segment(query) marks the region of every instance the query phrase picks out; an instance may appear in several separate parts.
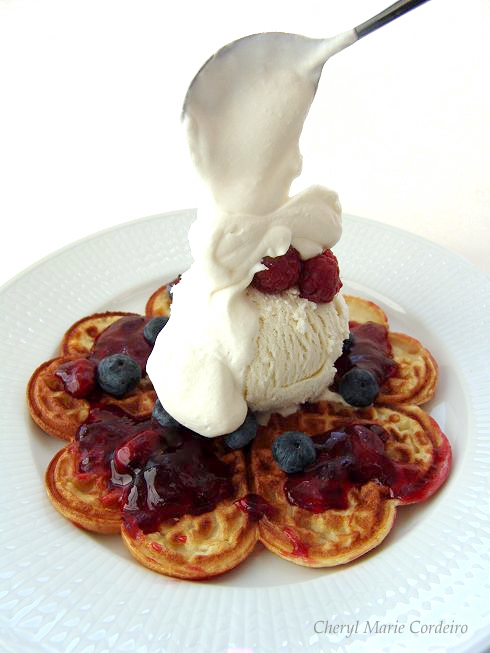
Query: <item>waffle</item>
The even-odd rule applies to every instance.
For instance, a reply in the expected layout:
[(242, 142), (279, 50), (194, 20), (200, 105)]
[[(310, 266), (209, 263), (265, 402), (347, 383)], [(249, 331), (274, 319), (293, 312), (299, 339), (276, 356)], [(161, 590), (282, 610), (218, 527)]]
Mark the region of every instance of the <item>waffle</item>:
[[(296, 564), (312, 567), (327, 567), (347, 563), (366, 553), (381, 543), (393, 526), (398, 506), (422, 501), (430, 497), (444, 482), (449, 472), (451, 457), (451, 451), (448, 441), (432, 418), (417, 406), (392, 406), (382, 405), (361, 410), (323, 402), (301, 410), (286, 418), (274, 415), (268, 425), (262, 428), (252, 447), (251, 466), (253, 490), (264, 498), (271, 508), (259, 522), (260, 540), (270, 551)], [(359, 424), (377, 424), (385, 428), (389, 436), (386, 447), (388, 457), (416, 477), (411, 489), (402, 499), (394, 497), (388, 488), (375, 481), (370, 481), (362, 485), (353, 485), (348, 492), (348, 507), (344, 509), (330, 509), (317, 513), (289, 503), (284, 492), (284, 485), (288, 477), (277, 464), (272, 455), (271, 446), (276, 437), (286, 431), (299, 431), (312, 435), (316, 435), (352, 423)]]
[(74, 323), (67, 331), (64, 336), (60, 348), (61, 354), (65, 356), (75, 356), (79, 357), (90, 353), (97, 337), (108, 327), (122, 317), (133, 316), (137, 316), (137, 313), (123, 312), (106, 312), (91, 315), (83, 318)]
[(55, 374), (61, 364), (73, 358), (69, 357), (58, 357), (39, 366), (31, 377), (27, 390), (27, 401), (30, 414), (34, 422), (44, 431), (54, 437), (68, 441), (73, 440), (79, 427), (87, 419), (90, 408), (89, 402), (84, 399), (74, 397), (66, 392), (62, 380)]
[(150, 317), (163, 316), (167, 317), (170, 314), (171, 298), (170, 294), (168, 290), (170, 284), (159, 287), (150, 297), (145, 306), (145, 314)]
[[(130, 551), (138, 561), (155, 571), (180, 578), (199, 579), (220, 574), (234, 567), (250, 554), (258, 538), (258, 526), (233, 502), (248, 492), (244, 455), (240, 452), (221, 451), (222, 460), (233, 466), (235, 495), (219, 503), (212, 511), (197, 516), (185, 515), (177, 520), (163, 522), (156, 533), (146, 533), (122, 521), (122, 510), (125, 500), (124, 487), (113, 486), (110, 469), (98, 473), (81, 471), (77, 435), (81, 426), (86, 423), (92, 407), (112, 406), (117, 412), (133, 416), (136, 422), (149, 422), (156, 396), (148, 377), (144, 375), (135, 390), (119, 399), (98, 389), (85, 398), (77, 398), (66, 391), (63, 382), (55, 372), (65, 363), (89, 357), (100, 334), (122, 317), (133, 316), (137, 314), (122, 312), (93, 314), (79, 320), (67, 330), (61, 342), (60, 351), (61, 355), (40, 365), (29, 381), (27, 392), (28, 405), (33, 420), (46, 433), (69, 442), (51, 461), (46, 474), (47, 495), (58, 512), (81, 528), (100, 534), (121, 534)], [(162, 310), (162, 300), (168, 295), (159, 291), (150, 302), (153, 311)]]
[[(33, 420), (44, 432), (69, 442), (51, 461), (46, 474), (47, 493), (56, 510), (79, 527), (101, 534), (120, 533), (128, 549), (138, 562), (159, 573), (186, 579), (204, 579), (232, 569), (248, 556), (259, 538), (269, 550), (295, 563), (315, 567), (329, 566), (348, 562), (377, 546), (392, 528), (398, 506), (424, 500), (436, 491), (448, 475), (451, 453), (447, 440), (433, 420), (416, 405), (432, 398), (437, 378), (437, 365), (427, 350), (417, 341), (403, 334), (387, 333), (398, 371), (383, 386), (374, 407), (355, 409), (340, 401), (307, 405), (287, 419), (274, 414), (268, 425), (261, 428), (248, 458), (241, 452), (227, 450), (220, 438), (213, 441), (219, 459), (233, 467), (233, 495), (219, 501), (212, 510), (198, 515), (188, 514), (159, 522), (157, 528), (143, 531), (126, 511), (128, 499), (127, 488), (113, 483), (114, 449), (107, 452), (106, 469), (99, 473), (82, 470), (77, 438), (83, 424), (90, 423), (92, 409), (115, 411), (139, 423), (149, 424), (156, 396), (148, 377), (144, 374), (137, 387), (120, 399), (97, 389), (84, 398), (77, 398), (66, 391), (63, 382), (56, 373), (61, 365), (82, 358), (90, 358), (99, 336), (120, 318), (136, 316), (133, 312), (96, 313), (79, 320), (67, 330), (61, 342), (60, 355), (40, 365), (29, 381), (27, 392), (28, 405)], [(315, 436), (340, 424), (380, 424), (390, 435), (387, 445), (390, 458), (417, 471), (413, 493), (398, 497), (374, 480), (349, 489), (347, 510), (326, 510), (319, 514), (288, 504), (283, 489), (286, 476), (273, 460), (270, 447), (275, 437), (286, 430), (298, 430)], [(388, 318), (377, 304), (355, 297), (346, 296), (352, 322), (376, 322), (388, 328)], [(162, 286), (147, 300), (146, 317), (169, 314), (171, 299), (167, 286)], [(270, 510), (248, 510), (245, 503), (249, 494), (248, 480), (253, 490)]]
[(48, 495), (57, 511), (76, 525), (90, 531), (101, 534), (111, 534), (120, 533), (131, 554), (141, 563), (154, 571), (174, 577), (198, 580), (223, 573), (235, 567), (249, 555), (258, 540), (258, 527), (235, 503), (237, 498), (246, 494), (248, 490), (244, 455), (240, 452), (226, 452), (220, 456), (222, 460), (233, 467), (234, 496), (218, 503), (214, 509), (201, 515), (185, 515), (178, 519), (167, 520), (160, 525), (158, 531), (146, 533), (123, 519), (121, 507), (125, 502), (124, 488), (113, 488), (107, 478), (100, 474), (79, 472), (78, 466), (77, 443), (71, 443), (59, 452), (50, 463), (46, 476), (46, 484)]
[(373, 302), (356, 296), (344, 295), (344, 298), (347, 304), (349, 312), (349, 320), (352, 322), (363, 323), (371, 321), (381, 324), (387, 328), (388, 328), (388, 318), (382, 309)]
[(232, 498), (220, 502), (214, 510), (200, 515), (185, 515), (176, 521), (164, 523), (159, 527), (158, 531), (147, 534), (124, 521), (122, 527), (122, 538), (131, 553), (140, 563), (156, 572), (182, 579), (200, 580), (221, 574), (234, 568), (250, 555), (258, 539), (258, 528), (256, 523), (234, 502), (248, 492), (245, 458), (240, 451), (224, 453), (221, 459), (234, 467), (233, 483), (235, 488), (235, 494)]
[[(27, 403), (33, 421), (44, 431), (54, 437), (69, 441), (73, 440), (78, 428), (87, 418), (90, 408), (90, 402), (84, 398), (77, 398), (66, 392), (62, 381), (55, 373), (66, 362), (89, 356), (97, 337), (109, 326), (122, 317), (137, 315), (135, 313), (117, 312), (90, 315), (78, 321), (68, 329), (63, 338), (60, 347), (61, 355), (39, 366), (32, 375), (27, 388)], [(144, 375), (137, 387), (130, 393), (119, 399), (100, 391), (93, 398), (100, 403), (119, 406), (131, 415), (144, 417), (151, 414), (156, 396), (148, 377)]]
[(386, 380), (380, 390), (377, 401), (383, 403), (403, 404), (407, 403), (419, 405), (425, 404), (433, 398), (438, 380), (438, 366), (432, 354), (417, 340), (405, 334), (389, 332), (388, 339), (391, 345), (393, 358), (397, 364), (397, 371), (395, 375)]
[(77, 469), (76, 445), (72, 443), (57, 453), (49, 465), (46, 475), (46, 486), (49, 497), (57, 511), (76, 525), (87, 530), (104, 534), (114, 534), (120, 532), (121, 520), (121, 512), (119, 502), (121, 492), (111, 492), (103, 478), (93, 474), (80, 474)]
[[(433, 398), (438, 378), (438, 366), (433, 356), (418, 340), (402, 333), (396, 333), (388, 330), (388, 340), (391, 346), (392, 356), (397, 366), (396, 373), (384, 382), (378, 395), (377, 403), (403, 404), (407, 403), (421, 405)], [(349, 310), (349, 320), (356, 323), (375, 322), (381, 324), (389, 330), (388, 318), (379, 306), (370, 301), (357, 297), (346, 295), (345, 299)]]

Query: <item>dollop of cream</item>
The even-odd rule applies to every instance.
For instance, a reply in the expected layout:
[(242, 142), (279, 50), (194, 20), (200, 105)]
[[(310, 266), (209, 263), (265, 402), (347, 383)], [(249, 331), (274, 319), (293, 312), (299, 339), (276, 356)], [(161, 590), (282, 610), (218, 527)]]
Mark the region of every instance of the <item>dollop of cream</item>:
[[(231, 432), (243, 424), (248, 408), (245, 393), (245, 377), (257, 350), (258, 317), (257, 306), (247, 298), (246, 290), (256, 272), (262, 269), (261, 258), (283, 255), (292, 244), (305, 260), (336, 244), (341, 234), (341, 208), (336, 193), (320, 186), (313, 186), (289, 198), (292, 180), (300, 174), (302, 165), (299, 141), (304, 122), (314, 97), (323, 65), (328, 56), (339, 48), (339, 38), (327, 48), (326, 42), (288, 34), (270, 34), (246, 38), (216, 54), (204, 67), (189, 89), (185, 102), (183, 119), (192, 158), (207, 191), (188, 235), (193, 262), (174, 289), (170, 320), (158, 337), (147, 364), (148, 374), (165, 409), (183, 425), (204, 436), (212, 437)], [(353, 39), (351, 32), (341, 38)]]

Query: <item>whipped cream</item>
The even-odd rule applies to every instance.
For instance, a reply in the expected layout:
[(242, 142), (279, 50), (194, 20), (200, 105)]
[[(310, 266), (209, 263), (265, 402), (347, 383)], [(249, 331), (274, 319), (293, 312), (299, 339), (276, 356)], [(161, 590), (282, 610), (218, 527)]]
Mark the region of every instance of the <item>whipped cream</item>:
[(301, 173), (302, 163), (299, 141), (304, 122), (314, 97), (323, 65), (328, 57), (357, 39), (353, 31), (329, 40), (316, 40), (294, 35), (275, 33), (244, 38), (219, 52), (205, 65), (191, 85), (185, 100), (183, 118), (192, 159), (207, 191), (189, 233), (189, 240), (193, 263), (174, 288), (170, 320), (158, 337), (147, 364), (148, 374), (165, 409), (183, 425), (204, 436), (212, 437), (231, 432), (243, 424), (248, 408), (245, 393), (245, 378), (256, 353), (259, 317), (256, 305), (248, 299), (246, 291), (255, 273), (264, 267), (260, 262), (263, 257), (283, 255), (292, 244), (306, 260), (335, 245), (341, 234), (341, 209), (336, 193), (320, 186), (313, 186), (289, 198), (291, 182)]

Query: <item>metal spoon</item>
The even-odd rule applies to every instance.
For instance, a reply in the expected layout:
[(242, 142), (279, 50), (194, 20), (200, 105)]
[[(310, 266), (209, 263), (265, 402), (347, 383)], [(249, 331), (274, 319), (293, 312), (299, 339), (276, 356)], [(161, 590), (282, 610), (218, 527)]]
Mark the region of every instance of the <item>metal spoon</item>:
[(279, 38), (282, 42), (280, 46), (285, 49), (294, 46), (308, 47), (317, 65), (317, 76), (319, 80), (322, 68), (328, 58), (386, 24), (429, 0), (399, 0), (378, 14), (362, 23), (353, 29), (325, 39), (313, 39), (298, 35), (274, 32), (265, 32), (243, 37), (226, 45), (209, 58), (203, 65), (192, 80), (185, 97), (182, 113), (183, 118), (193, 101), (202, 101), (204, 94), (208, 94), (213, 86), (213, 82), (219, 82), (226, 72), (230, 74), (230, 66), (235, 66), (237, 75), (241, 72), (238, 67), (242, 64), (238, 58), (234, 62), (231, 55), (240, 47), (246, 44), (251, 47), (261, 46), (265, 48), (275, 40), (276, 44)]
[(355, 28), (354, 29), (359, 39), (376, 30), (382, 26), (424, 3), (428, 0), (400, 0), (387, 8), (375, 16), (369, 19)]

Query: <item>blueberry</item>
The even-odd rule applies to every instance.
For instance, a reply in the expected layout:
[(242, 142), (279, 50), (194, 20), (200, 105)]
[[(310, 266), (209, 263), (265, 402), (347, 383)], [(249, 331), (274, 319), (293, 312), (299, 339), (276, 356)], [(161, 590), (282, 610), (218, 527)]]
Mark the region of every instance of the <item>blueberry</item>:
[(249, 411), (245, 420), (239, 428), (225, 436), (225, 444), (231, 449), (239, 449), (245, 446), (255, 438), (257, 430), (257, 423), (255, 415)]
[(344, 374), (340, 380), (338, 387), (339, 393), (346, 402), (353, 406), (360, 407), (371, 405), (377, 397), (379, 390), (379, 385), (373, 373), (366, 369), (354, 367)]
[(348, 338), (343, 341), (342, 352), (342, 354), (350, 353), (349, 352), (352, 348), (354, 344), (354, 337), (352, 333), (353, 332), (350, 332)]
[(153, 411), (152, 416), (162, 427), (170, 428), (179, 427), (180, 423), (171, 416), (165, 409), (158, 398), (155, 403)]
[(164, 327), (168, 321), (168, 317), (159, 316), (151, 319), (145, 324), (143, 334), (148, 343), (153, 346), (159, 333)]
[(294, 473), (302, 471), (308, 465), (314, 462), (316, 458), (316, 451), (311, 437), (302, 432), (290, 431), (282, 434), (273, 442), (272, 449), (273, 456), (279, 466), (287, 473)]
[(121, 397), (135, 388), (141, 378), (141, 369), (134, 359), (127, 355), (119, 353), (107, 356), (100, 360), (97, 367), (97, 381), (102, 390), (117, 397)]

